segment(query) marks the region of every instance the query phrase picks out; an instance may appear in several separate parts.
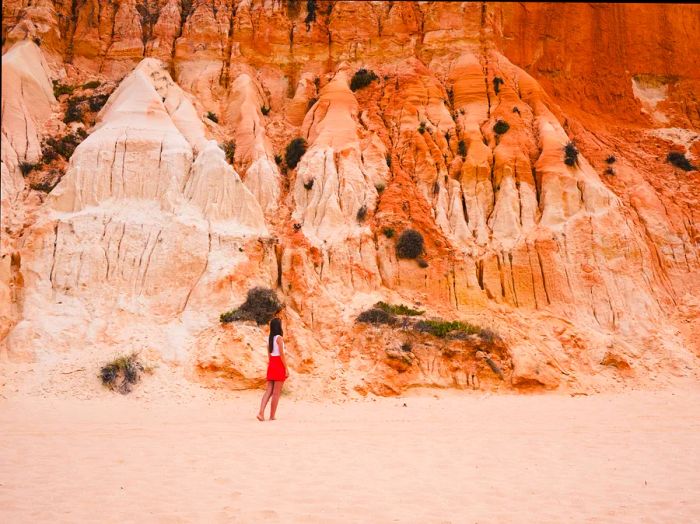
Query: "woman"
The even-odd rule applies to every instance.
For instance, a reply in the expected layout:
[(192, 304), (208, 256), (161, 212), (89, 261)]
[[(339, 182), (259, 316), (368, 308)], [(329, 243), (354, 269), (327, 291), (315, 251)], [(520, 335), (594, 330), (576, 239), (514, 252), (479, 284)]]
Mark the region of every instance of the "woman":
[(284, 382), (289, 375), (288, 368), (285, 361), (283, 334), (281, 320), (278, 318), (273, 318), (270, 323), (270, 331), (268, 343), (268, 351), (269, 359), (267, 371), (267, 387), (262, 399), (259, 413), (257, 416), (258, 420), (264, 421), (264, 413), (268, 402), (272, 397), (270, 420), (275, 420), (275, 415)]

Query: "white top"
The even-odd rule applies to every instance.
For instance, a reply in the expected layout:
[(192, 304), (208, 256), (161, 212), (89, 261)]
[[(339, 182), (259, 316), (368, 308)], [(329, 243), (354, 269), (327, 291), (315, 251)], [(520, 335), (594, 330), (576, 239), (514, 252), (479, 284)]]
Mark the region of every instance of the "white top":
[[(277, 338), (281, 336), (280, 335), (276, 335), (273, 340), (273, 348), (271, 353), (269, 354), (272, 356), (280, 356), (279, 345), (278, 347)], [(281, 340), (282, 348), (284, 348), (284, 342), (285, 341)]]

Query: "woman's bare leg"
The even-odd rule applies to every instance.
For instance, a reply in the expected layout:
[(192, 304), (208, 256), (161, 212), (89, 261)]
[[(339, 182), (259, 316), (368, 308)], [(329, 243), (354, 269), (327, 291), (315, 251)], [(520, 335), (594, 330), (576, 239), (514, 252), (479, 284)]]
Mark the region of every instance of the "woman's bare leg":
[(273, 393), (273, 389), (274, 381), (267, 381), (267, 387), (262, 399), (259, 413), (257, 416), (258, 420), (264, 421), (264, 412), (266, 408), (268, 402)]
[(283, 385), (284, 381), (275, 381), (273, 390), (272, 394), (271, 411), (270, 416), (270, 420), (275, 420), (275, 415), (281, 392)]

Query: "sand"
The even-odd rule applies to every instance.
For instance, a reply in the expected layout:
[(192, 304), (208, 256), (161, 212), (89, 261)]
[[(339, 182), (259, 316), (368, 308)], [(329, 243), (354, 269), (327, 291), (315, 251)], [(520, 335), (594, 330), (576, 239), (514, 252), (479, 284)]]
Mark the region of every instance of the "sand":
[(417, 396), (341, 402), (311, 402), (282, 397), (278, 421), (260, 423), (254, 418), (259, 396), (253, 392), (239, 393), (225, 400), (147, 401), (126, 397), (80, 400), (22, 397), (0, 400), (0, 522), (509, 522), (695, 522), (700, 514), (700, 391), (635, 392), (584, 397), (556, 395), (521, 396), (429, 391)]

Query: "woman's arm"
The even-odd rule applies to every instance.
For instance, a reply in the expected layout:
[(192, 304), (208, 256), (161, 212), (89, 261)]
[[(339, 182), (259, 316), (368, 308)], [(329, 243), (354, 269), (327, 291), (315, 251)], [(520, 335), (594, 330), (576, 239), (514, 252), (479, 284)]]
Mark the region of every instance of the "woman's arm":
[[(284, 347), (284, 341), (282, 336), (278, 336), (278, 346), (281, 359), (285, 369), (286, 377), (290, 376), (289, 375), (289, 369), (287, 365), (285, 356)], [(281, 345), (280, 343), (281, 340)]]

